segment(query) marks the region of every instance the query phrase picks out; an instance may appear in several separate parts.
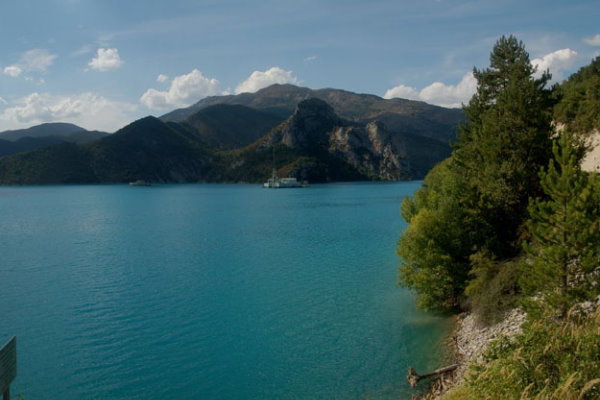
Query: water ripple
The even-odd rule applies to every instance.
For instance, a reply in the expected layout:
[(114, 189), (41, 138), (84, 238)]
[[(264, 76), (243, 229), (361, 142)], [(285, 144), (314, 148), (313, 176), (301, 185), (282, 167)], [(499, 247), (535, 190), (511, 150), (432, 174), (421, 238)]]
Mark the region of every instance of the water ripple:
[(102, 186), (0, 189), (0, 199), (4, 215), (0, 240), (0, 280), (7, 289), (0, 292), (0, 338), (16, 333), (20, 338), (20, 369), (14, 390), (36, 400), (59, 398), (66, 400), (216, 399), (220, 400), (319, 399), (398, 399), (411, 396), (401, 377), (409, 364), (423, 370), (437, 365), (434, 349), (444, 332), (444, 321), (416, 311), (410, 295), (396, 287), (395, 241), (404, 224), (398, 216), (399, 199), (418, 187), (418, 183), (386, 185), (323, 185), (300, 191), (266, 191), (254, 186), (209, 185), (159, 186), (150, 191), (135, 191), (126, 186)]

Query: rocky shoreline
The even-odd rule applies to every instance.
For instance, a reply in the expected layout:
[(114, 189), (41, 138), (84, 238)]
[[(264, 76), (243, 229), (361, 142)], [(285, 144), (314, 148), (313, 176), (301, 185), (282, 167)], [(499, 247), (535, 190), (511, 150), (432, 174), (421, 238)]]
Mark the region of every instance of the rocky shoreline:
[(456, 316), (455, 326), (451, 335), (447, 340), (447, 345), (454, 356), (450, 363), (458, 363), (459, 367), (453, 371), (439, 376), (432, 382), (426, 392), (417, 399), (424, 400), (441, 400), (450, 389), (463, 383), (469, 364), (482, 360), (482, 356), (491, 342), (502, 337), (513, 337), (521, 332), (521, 327), (527, 315), (519, 308), (511, 310), (499, 323), (487, 326), (479, 322), (473, 313), (464, 313)]

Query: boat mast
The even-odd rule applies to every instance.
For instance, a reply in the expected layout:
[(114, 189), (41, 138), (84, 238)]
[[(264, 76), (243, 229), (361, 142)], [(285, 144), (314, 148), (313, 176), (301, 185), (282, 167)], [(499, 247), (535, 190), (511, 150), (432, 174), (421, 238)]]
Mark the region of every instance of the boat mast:
[(276, 170), (274, 145), (272, 147), (272, 176), (271, 178), (274, 183), (277, 179), (277, 172)]

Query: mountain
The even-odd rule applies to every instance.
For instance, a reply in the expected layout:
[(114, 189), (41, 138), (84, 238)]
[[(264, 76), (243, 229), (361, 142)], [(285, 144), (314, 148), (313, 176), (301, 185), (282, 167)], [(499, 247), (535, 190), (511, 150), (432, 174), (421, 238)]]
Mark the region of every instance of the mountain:
[(195, 182), (202, 179), (211, 157), (204, 144), (196, 133), (177, 124), (167, 124), (154, 117), (145, 117), (121, 129), (114, 134), (86, 146), (92, 153), (91, 166), (99, 182), (127, 182), (138, 179), (154, 182)]
[(421, 179), (435, 164), (449, 155), (451, 150), (449, 143), (455, 136), (457, 126), (464, 118), (462, 111), (447, 109), (409, 100), (395, 99), (387, 100), (376, 96), (331, 89), (315, 90), (288, 85), (274, 85), (254, 93), (206, 98), (190, 107), (167, 114), (160, 119), (147, 117), (134, 122), (110, 135), (99, 132), (90, 132), (71, 124), (45, 124), (25, 130), (0, 132), (0, 184), (95, 183), (118, 183), (142, 179), (153, 182), (261, 182), (270, 175), (274, 160), (281, 176), (292, 176), (312, 182), (360, 180), (392, 180)]
[(342, 119), (334, 111), (332, 107), (325, 102), (316, 98), (301, 101), (288, 119), (256, 142), (244, 149), (222, 155), (226, 165), (230, 167), (221, 178), (237, 181), (255, 181), (257, 177), (263, 178), (268, 176), (274, 161), (280, 175), (297, 177), (299, 179), (314, 182), (378, 179), (387, 180), (409, 179), (413, 174), (402, 137), (389, 133), (381, 123), (373, 122), (365, 124)]
[(253, 142), (268, 132), (285, 119), (280, 117), (247, 107), (240, 105), (217, 104), (202, 109), (186, 118), (183, 122), (192, 127), (198, 134), (205, 143), (216, 149), (223, 150), (228, 150), (243, 147)]
[(0, 139), (14, 141), (24, 137), (37, 137), (60, 136), (74, 134), (72, 133), (86, 132), (85, 129), (73, 124), (67, 123), (46, 123), (24, 129), (11, 130), (0, 132)]
[(65, 141), (59, 137), (45, 136), (41, 137), (22, 137), (14, 141), (0, 139), (0, 157), (17, 153), (29, 151), (42, 147), (54, 144), (65, 143)]
[(25, 137), (32, 138), (44, 138), (48, 137), (59, 138), (67, 142), (80, 143), (85, 143), (93, 141), (103, 137), (107, 135), (107, 133), (98, 131), (88, 131), (76, 125), (68, 123), (46, 123), (24, 129), (11, 130), (0, 132), (0, 139), (10, 141), (17, 141)]
[[(281, 176), (292, 176), (313, 182), (360, 180), (395, 180), (420, 178), (442, 157), (446, 156), (446, 147), (440, 142), (433, 139), (391, 132), (380, 121), (360, 122), (346, 120), (337, 115), (332, 107), (324, 101), (315, 98), (301, 101), (291, 116), (276, 125), (279, 119), (242, 106), (214, 106), (195, 114), (183, 123), (165, 122), (153, 117), (147, 117), (134, 122), (114, 133), (91, 143), (82, 144), (62, 142), (34, 150), (0, 158), (0, 184), (101, 183), (122, 183), (142, 179), (153, 182), (260, 182), (270, 175), (274, 162)], [(233, 146), (234, 140), (249, 142), (263, 130), (275, 126), (246, 147), (236, 149), (218, 150)], [(242, 126), (252, 120), (256, 121), (255, 129), (244, 135)], [(230, 132), (239, 129), (241, 139)], [(423, 159), (412, 159), (418, 153)], [(226, 132), (223, 137), (214, 132)], [(411, 145), (420, 150), (408, 150)]]
[(335, 89), (321, 89), (317, 90), (286, 84), (276, 84), (252, 93), (244, 93), (235, 95), (207, 97), (189, 107), (175, 110), (162, 116), (162, 121), (182, 122), (197, 112), (208, 107), (220, 104), (235, 105), (241, 105), (265, 112), (279, 117), (288, 118), (294, 111), (296, 106), (300, 101), (312, 98), (316, 98), (324, 101), (330, 105), (340, 117), (350, 121), (366, 123), (376, 120), (383, 122), (389, 131), (404, 133), (432, 138), (446, 144), (454, 140), (457, 130), (457, 126), (465, 120), (464, 112), (458, 109), (449, 109), (432, 105), (422, 102), (396, 98), (392, 99), (386, 99), (370, 94), (359, 94), (347, 91)]
[(206, 147), (196, 133), (178, 124), (164, 123), (153, 117), (147, 117), (132, 123), (113, 134), (91, 143), (86, 144), (64, 143), (45, 147), (30, 152), (17, 154), (0, 159), (0, 182), (4, 184), (96, 183), (123, 183), (139, 179), (155, 182), (195, 182), (201, 180), (211, 164), (211, 155), (205, 149)]

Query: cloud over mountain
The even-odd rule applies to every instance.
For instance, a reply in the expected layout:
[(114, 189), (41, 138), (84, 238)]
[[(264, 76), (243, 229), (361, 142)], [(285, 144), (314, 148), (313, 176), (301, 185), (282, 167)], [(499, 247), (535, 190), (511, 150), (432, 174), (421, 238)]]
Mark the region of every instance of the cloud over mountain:
[[(418, 100), (444, 107), (457, 108), (467, 103), (475, 92), (477, 87), (477, 82), (471, 71), (464, 75), (459, 83), (455, 85), (450, 85), (440, 82), (435, 82), (420, 90), (411, 86), (401, 85), (396, 86), (386, 91), (383, 97), (387, 99), (394, 98), (403, 98), (413, 100)], [(553, 81), (562, 80), (564, 71), (572, 67), (578, 55), (574, 50), (567, 49), (561, 49), (538, 58), (531, 60), (532, 65), (538, 68), (536, 74), (539, 77), (548, 68), (553, 75)]]
[(140, 102), (150, 109), (164, 109), (172, 107), (179, 107), (188, 105), (205, 97), (213, 95), (220, 94), (220, 84), (217, 79), (205, 77), (199, 69), (193, 69), (190, 73), (178, 76), (172, 79), (169, 89), (165, 91), (160, 91), (153, 88), (148, 89), (140, 98)]
[(432, 104), (450, 108), (459, 108), (463, 103), (467, 103), (475, 92), (477, 87), (477, 83), (472, 73), (465, 74), (459, 83), (455, 85), (450, 85), (440, 82), (435, 82), (420, 90), (413, 87), (403, 85), (399, 85), (386, 91), (383, 97), (389, 99), (396, 97), (423, 101)]
[(245, 80), (238, 85), (235, 89), (235, 94), (247, 92), (252, 93), (269, 86), (273, 84), (298, 84), (301, 82), (294, 76), (292, 71), (287, 71), (279, 67), (273, 67), (265, 71), (255, 71)]
[(108, 131), (113, 131), (129, 122), (131, 118), (130, 114), (134, 111), (136, 106), (129, 103), (113, 101), (94, 93), (89, 92), (70, 95), (54, 95), (47, 93), (40, 93), (34, 92), (9, 105), (0, 114), (0, 125), (8, 129), (24, 128), (36, 123), (49, 122), (68, 122), (76, 124), (88, 129), (96, 129)]

